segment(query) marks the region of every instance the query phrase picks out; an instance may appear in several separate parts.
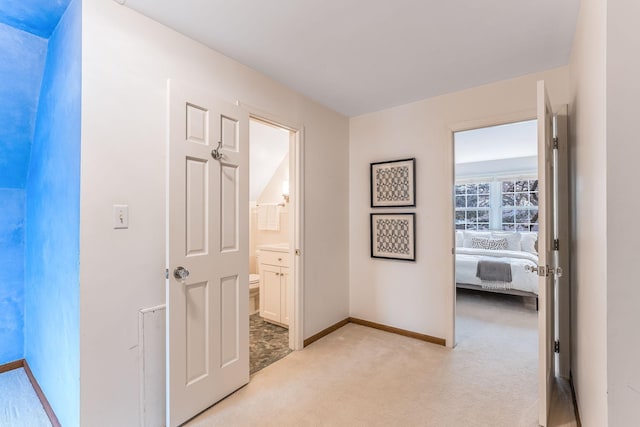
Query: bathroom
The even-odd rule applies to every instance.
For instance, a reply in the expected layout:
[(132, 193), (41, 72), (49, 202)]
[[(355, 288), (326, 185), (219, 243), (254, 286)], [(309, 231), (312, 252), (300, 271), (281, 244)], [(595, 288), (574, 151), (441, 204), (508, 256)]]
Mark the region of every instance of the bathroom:
[(253, 118), (250, 122), (250, 209), (249, 268), (250, 277), (249, 304), (250, 326), (250, 373), (253, 374), (290, 353), (289, 334), (290, 254), (290, 237), (292, 233), (292, 210), (290, 202), (290, 146), (294, 135), (290, 130)]

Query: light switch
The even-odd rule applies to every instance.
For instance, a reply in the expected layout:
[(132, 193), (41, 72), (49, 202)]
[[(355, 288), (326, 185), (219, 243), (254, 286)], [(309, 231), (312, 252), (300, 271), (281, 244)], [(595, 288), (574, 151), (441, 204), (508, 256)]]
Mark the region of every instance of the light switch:
[(128, 209), (128, 205), (113, 205), (113, 229), (128, 229), (129, 218)]

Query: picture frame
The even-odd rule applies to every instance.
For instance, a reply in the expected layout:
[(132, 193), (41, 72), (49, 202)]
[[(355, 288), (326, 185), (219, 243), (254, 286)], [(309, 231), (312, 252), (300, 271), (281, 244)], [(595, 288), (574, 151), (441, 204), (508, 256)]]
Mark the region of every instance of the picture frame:
[(407, 261), (415, 261), (415, 213), (370, 213), (370, 236), (371, 258), (377, 258)]
[(416, 188), (415, 167), (415, 158), (408, 158), (398, 160), (370, 163), (370, 184), (371, 208), (384, 207), (416, 207), (415, 188)]

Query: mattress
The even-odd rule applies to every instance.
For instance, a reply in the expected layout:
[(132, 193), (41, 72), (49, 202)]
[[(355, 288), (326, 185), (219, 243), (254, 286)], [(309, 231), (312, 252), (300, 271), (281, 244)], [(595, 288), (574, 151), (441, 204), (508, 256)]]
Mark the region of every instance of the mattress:
[(536, 255), (522, 251), (498, 250), (493, 250), (457, 247), (456, 250), (456, 283), (467, 284), (482, 286), (482, 281), (476, 276), (477, 264), (480, 259), (487, 259), (509, 263), (511, 267), (512, 277), (512, 283), (505, 284), (507, 289), (514, 289), (526, 292), (530, 292), (536, 295), (538, 294), (538, 278), (537, 274), (525, 270), (525, 266), (537, 266), (538, 258)]

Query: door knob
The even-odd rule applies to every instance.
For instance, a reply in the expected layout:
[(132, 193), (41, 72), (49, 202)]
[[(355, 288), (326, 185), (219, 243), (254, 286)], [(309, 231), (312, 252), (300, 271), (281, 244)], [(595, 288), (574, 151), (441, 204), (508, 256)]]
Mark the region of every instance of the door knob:
[(179, 280), (183, 280), (187, 278), (189, 276), (190, 272), (185, 268), (181, 266), (180, 266), (175, 269), (174, 268), (173, 277)]

